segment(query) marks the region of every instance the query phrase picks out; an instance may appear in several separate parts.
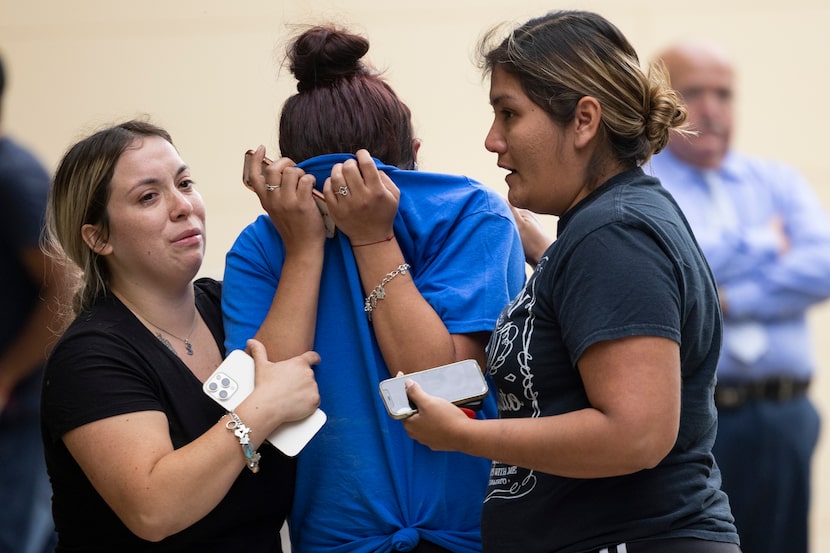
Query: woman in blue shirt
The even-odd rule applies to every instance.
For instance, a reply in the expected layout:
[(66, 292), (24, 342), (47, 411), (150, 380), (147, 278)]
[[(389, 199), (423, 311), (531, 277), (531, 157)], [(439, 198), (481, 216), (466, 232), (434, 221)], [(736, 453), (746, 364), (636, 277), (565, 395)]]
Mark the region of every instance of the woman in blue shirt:
[[(414, 170), (419, 143), (414, 136), (409, 110), (377, 72), (362, 61), (370, 45), (365, 38), (331, 27), (314, 27), (301, 34), (289, 45), (289, 65), (298, 82), (298, 93), (287, 100), (280, 116), (279, 148), (282, 158), (269, 165), (262, 146), (247, 157), (245, 176), (267, 212), (243, 230), (227, 256), (223, 298), (227, 347), (234, 349), (256, 334), (276, 359), (313, 347), (323, 359), (315, 370), (327, 423), (298, 456), (297, 486), (290, 521), (291, 546), (300, 552), (377, 552), (404, 551), (473, 553), (480, 550), (480, 511), (490, 462), (458, 453), (434, 452), (408, 438), (399, 422), (389, 417), (378, 393), (378, 383), (385, 378), (469, 358), (485, 363), (484, 349), (501, 307), (520, 289), (524, 279), (522, 246), (507, 204), (498, 194), (470, 178)], [(304, 293), (280, 295), (289, 261), (309, 268)], [(271, 309), (294, 309), (294, 325), (259, 325)], [(315, 204), (321, 191), (337, 232), (329, 239)], [(496, 414), (492, 395), (477, 416), (482, 418)]]

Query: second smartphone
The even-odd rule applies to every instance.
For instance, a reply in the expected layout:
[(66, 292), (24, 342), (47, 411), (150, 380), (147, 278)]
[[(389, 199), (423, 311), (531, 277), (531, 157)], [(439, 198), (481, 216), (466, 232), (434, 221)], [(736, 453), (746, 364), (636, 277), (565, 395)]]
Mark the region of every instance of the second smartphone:
[(445, 399), (457, 405), (462, 405), (480, 400), (488, 394), (488, 386), (478, 363), (473, 358), (445, 365), (384, 380), (379, 385), (379, 392), (382, 399), (390, 416), (396, 419), (403, 419), (417, 412), (417, 407), (411, 404), (406, 394), (405, 385), (406, 380), (410, 379), (418, 383), (426, 393)]

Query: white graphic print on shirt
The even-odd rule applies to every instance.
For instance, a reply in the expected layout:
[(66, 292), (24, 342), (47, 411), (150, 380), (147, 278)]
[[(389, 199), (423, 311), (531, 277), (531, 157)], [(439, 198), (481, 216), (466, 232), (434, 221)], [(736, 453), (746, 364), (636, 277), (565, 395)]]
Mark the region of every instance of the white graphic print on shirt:
[[(494, 378), (499, 373), (499, 378), (507, 382), (521, 381), (523, 393), (521, 398), (512, 392), (505, 393), (502, 389), (498, 389), (498, 406), (500, 413), (525, 411), (525, 417), (539, 417), (538, 393), (534, 390), (533, 383), (534, 376), (530, 368), (531, 356), (528, 347), (534, 331), (536, 294), (536, 277), (549, 258), (543, 257), (523, 289), (500, 316), (494, 336), (491, 340), (488, 355), (489, 375)], [(492, 463), (488, 491), (484, 502), (494, 499), (515, 499), (531, 493), (536, 485), (536, 477), (533, 470), (511, 465), (506, 465), (494, 459)], [(518, 310), (528, 313), (526, 318), (515, 319), (511, 316)], [(516, 323), (523, 323), (523, 329)]]

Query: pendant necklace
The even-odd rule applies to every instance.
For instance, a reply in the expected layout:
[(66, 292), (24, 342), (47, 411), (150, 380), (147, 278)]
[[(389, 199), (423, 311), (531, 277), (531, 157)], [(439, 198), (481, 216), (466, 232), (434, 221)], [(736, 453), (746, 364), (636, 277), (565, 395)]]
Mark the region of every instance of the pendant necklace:
[(159, 326), (142, 315), (127, 301), (119, 296), (119, 299), (140, 319), (146, 322), (161, 332), (156, 332), (155, 336), (158, 340), (175, 354), (178, 355), (171, 342), (161, 333), (163, 332), (184, 343), (185, 348), (188, 356), (194, 356), (194, 350), (190, 338), (195, 330), (198, 322), (199, 312), (194, 304), (194, 314), (192, 326), (186, 337), (182, 338)]
[(176, 352), (169, 340), (163, 336), (161, 332), (165, 333), (184, 343), (187, 355), (192, 356), (194, 355), (194, 351), (190, 341), (190, 337), (193, 333), (196, 327), (198, 320), (198, 310), (194, 308), (194, 319), (190, 331), (186, 337), (182, 338), (157, 325), (145, 317), (141, 317), (152, 326), (161, 331), (156, 333), (155, 336), (159, 341), (175, 353)]

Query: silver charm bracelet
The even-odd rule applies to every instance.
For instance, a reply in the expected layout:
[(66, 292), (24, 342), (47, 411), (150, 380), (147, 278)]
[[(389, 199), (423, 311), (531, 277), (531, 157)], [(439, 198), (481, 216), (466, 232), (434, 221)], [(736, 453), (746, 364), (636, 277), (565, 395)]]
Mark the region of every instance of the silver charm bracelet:
[(371, 292), (365, 299), (364, 306), (364, 310), (366, 313), (369, 321), (372, 321), (372, 312), (377, 306), (378, 301), (382, 300), (386, 297), (385, 287), (392, 279), (401, 274), (406, 274), (411, 267), (408, 263), (403, 263), (394, 270), (386, 275), (382, 280)]
[(251, 429), (245, 425), (237, 415), (230, 410), (227, 414), (231, 419), (225, 423), (226, 428), (232, 431), (238, 439), (243, 451), (246, 461), (247, 467), (254, 473), (259, 472), (259, 463), (261, 456), (251, 444), (249, 436)]

